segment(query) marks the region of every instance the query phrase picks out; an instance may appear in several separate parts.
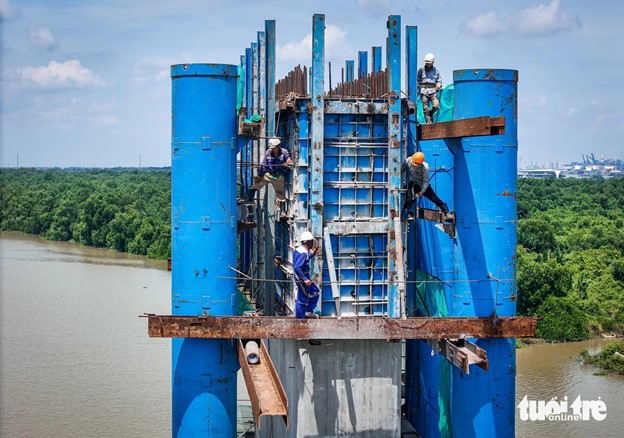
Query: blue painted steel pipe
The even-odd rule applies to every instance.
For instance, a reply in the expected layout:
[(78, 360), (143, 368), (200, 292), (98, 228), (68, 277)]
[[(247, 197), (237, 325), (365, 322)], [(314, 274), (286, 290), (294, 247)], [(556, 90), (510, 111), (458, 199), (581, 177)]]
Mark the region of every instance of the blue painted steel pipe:
[[(457, 215), (457, 244), (455, 250), (456, 282), (453, 287), (453, 316), (511, 316), (516, 314), (517, 148), (517, 88), (518, 72), (514, 70), (486, 69), (454, 70), (455, 98), (455, 119), (483, 116), (506, 116), (506, 126), (504, 135), (463, 138), (455, 151), (455, 207)], [(482, 339), (475, 342), (487, 352), (490, 366), (488, 373), (473, 365), (469, 376), (457, 368), (453, 368), (453, 431), (455, 436), (482, 436), (513, 437), (515, 416), (515, 339)]]
[(346, 60), (345, 63), (345, 82), (350, 82), (354, 80), (355, 79), (354, 70), (354, 60)]
[(368, 53), (365, 51), (359, 51), (358, 54), (358, 78), (365, 77), (368, 75)]
[[(182, 64), (171, 67), (172, 88), (172, 315), (234, 315), (236, 311), (236, 285), (231, 272), (228, 266), (236, 266), (236, 126), (237, 66), (218, 64)], [(220, 436), (236, 436), (236, 375), (238, 363), (234, 344), (229, 340), (172, 339), (172, 436), (177, 437)]]

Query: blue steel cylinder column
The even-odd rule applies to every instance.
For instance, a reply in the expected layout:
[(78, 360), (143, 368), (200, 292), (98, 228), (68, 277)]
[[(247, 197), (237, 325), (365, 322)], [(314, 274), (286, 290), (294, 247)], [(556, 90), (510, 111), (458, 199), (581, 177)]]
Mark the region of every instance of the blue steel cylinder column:
[[(234, 315), (236, 311), (236, 284), (229, 266), (236, 266), (236, 126), (237, 66), (217, 64), (184, 64), (171, 66), (172, 88), (172, 314), (194, 316), (205, 314), (216, 315)], [(236, 375), (238, 364), (235, 346), (230, 340), (172, 339), (172, 433), (173, 437), (236, 436)]]
[[(463, 138), (455, 151), (455, 206), (457, 217), (457, 243), (455, 250), (456, 282), (453, 287), (453, 316), (514, 316), (516, 312), (517, 172), (517, 88), (518, 72), (514, 70), (486, 69), (454, 70), (455, 104), (455, 119), (483, 116), (506, 116), (506, 126), (504, 135)], [(453, 435), (465, 437), (480, 436), (513, 437), (515, 420), (515, 385), (516, 363), (514, 339), (479, 339), (476, 344), (488, 352), (489, 372), (472, 365), (469, 376), (454, 366), (453, 373)]]

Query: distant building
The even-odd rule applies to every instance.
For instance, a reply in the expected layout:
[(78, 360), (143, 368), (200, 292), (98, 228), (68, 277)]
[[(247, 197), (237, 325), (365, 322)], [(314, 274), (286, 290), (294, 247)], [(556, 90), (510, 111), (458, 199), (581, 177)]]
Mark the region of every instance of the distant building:
[(540, 179), (555, 178), (560, 178), (562, 171), (555, 169), (518, 169), (518, 177), (523, 178), (536, 178)]
[(523, 168), (518, 168), (518, 178), (585, 178), (600, 177), (605, 178), (620, 177), (624, 177), (624, 161), (620, 160), (608, 159), (601, 157), (597, 159), (592, 155), (583, 156), (583, 162), (561, 163), (531, 163)]

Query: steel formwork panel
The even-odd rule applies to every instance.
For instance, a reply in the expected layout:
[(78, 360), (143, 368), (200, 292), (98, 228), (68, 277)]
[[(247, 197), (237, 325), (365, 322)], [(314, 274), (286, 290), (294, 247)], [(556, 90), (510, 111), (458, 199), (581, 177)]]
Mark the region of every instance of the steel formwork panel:
[[(358, 113), (324, 113), (323, 164), (323, 214), (325, 225), (329, 230), (340, 299), (340, 314), (346, 316), (387, 315), (388, 276), (387, 227), (388, 207), (388, 138), (387, 115), (377, 113), (387, 103), (381, 100), (346, 107)], [(295, 161), (296, 167), (286, 181), (287, 203), (285, 207), (287, 218), (276, 223), (276, 253), (287, 266), (291, 252), (298, 243), (296, 239), (302, 230), (309, 228), (311, 187), (310, 150), (310, 116), (307, 111), (309, 99), (298, 99), (295, 105), (296, 110), (282, 110), (279, 115), (278, 133)], [(276, 273), (278, 302), (283, 303), (285, 313), (294, 308), (295, 287), (287, 268), (277, 268)], [(327, 263), (322, 267), (321, 306), (323, 315), (337, 315), (337, 310), (333, 295)], [(367, 106), (373, 113), (361, 113)], [(334, 104), (325, 108), (342, 107)]]

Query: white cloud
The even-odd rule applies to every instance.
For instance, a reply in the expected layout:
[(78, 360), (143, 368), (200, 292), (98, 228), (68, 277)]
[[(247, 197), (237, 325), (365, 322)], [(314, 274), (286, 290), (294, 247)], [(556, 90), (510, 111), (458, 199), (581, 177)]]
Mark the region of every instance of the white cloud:
[(5, 21), (5, 20), (9, 20), (15, 17), (16, 13), (15, 8), (11, 5), (9, 0), (0, 0), (0, 20)]
[(172, 59), (161, 57), (153, 57), (147, 56), (138, 60), (133, 67), (133, 81), (135, 86), (139, 87), (146, 84), (165, 80), (169, 80), (170, 74), (170, 66), (175, 63)]
[[(327, 24), (325, 30), (325, 50), (326, 62), (336, 59), (344, 59), (350, 56), (352, 57), (353, 53), (349, 45), (346, 40), (347, 32), (335, 25)], [(301, 62), (307, 65), (311, 62), (312, 54), (312, 34), (308, 33), (303, 39), (298, 42), (291, 42), (281, 46), (278, 45), (276, 49), (276, 57), (281, 61), (289, 61), (294, 63)]]
[(572, 106), (563, 111), (562, 116), (565, 118), (569, 118), (573, 116), (574, 116), (574, 114), (578, 113), (579, 109), (577, 107), (573, 106)]
[(471, 19), (465, 21), (462, 25), (463, 29), (468, 33), (480, 37), (486, 37), (500, 34), (504, 32), (506, 27), (502, 19), (501, 19), (496, 11), (490, 11), (481, 14)]
[(300, 42), (289, 42), (282, 46), (276, 46), (276, 57), (283, 61), (302, 62), (310, 61), (312, 48), (312, 34), (308, 33)]
[(49, 28), (45, 27), (32, 28), (30, 36), (31, 40), (34, 44), (40, 47), (45, 50), (48, 50), (52, 48), (56, 45), (56, 39), (52, 32)]
[(515, 13), (502, 15), (495, 11), (484, 12), (463, 22), (460, 27), (464, 32), (481, 38), (504, 34), (513, 34), (521, 36), (544, 36), (566, 31), (571, 31), (581, 26), (580, 20), (576, 17), (572, 18), (560, 9), (561, 0), (553, 0), (548, 4), (542, 4), (525, 8)]
[(47, 66), (33, 67), (30, 66), (18, 69), (14, 76), (19, 81), (18, 88), (36, 87), (45, 88), (78, 88), (101, 87), (105, 85), (104, 81), (95, 73), (81, 65), (80, 61), (76, 60), (69, 60), (62, 63), (55, 61), (50, 61)]
[(533, 7), (526, 8), (520, 11), (513, 23), (517, 32), (523, 35), (545, 35), (555, 33), (562, 31), (568, 31), (580, 26), (578, 19), (572, 19), (566, 14), (560, 10), (560, 0), (553, 0), (550, 4), (546, 5), (541, 4)]

